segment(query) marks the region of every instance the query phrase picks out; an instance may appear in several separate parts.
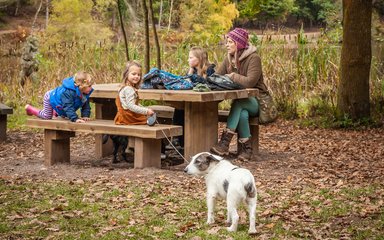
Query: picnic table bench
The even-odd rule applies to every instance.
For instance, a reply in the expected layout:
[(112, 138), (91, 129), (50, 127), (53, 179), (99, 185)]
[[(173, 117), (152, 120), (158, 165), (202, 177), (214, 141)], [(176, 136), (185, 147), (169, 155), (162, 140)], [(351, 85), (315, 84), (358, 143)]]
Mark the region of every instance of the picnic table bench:
[[(159, 122), (164, 123), (171, 124), (175, 108), (169, 106), (163, 105), (151, 105), (153, 106), (148, 106), (156, 112), (158, 119)], [(258, 119), (257, 117), (253, 117), (249, 119), (249, 120), (251, 135), (252, 150), (253, 149), (252, 155), (254, 156), (259, 153), (259, 126)], [(227, 119), (229, 115), (229, 111), (227, 110), (218, 110), (218, 118), (219, 122), (227, 122)]]
[(180, 126), (157, 124), (155, 126), (139, 125), (115, 125), (113, 120), (106, 120), (98, 119), (89, 121), (85, 123), (74, 123), (68, 120), (60, 119), (45, 120), (36, 118), (27, 118), (26, 126), (36, 128), (44, 128), (45, 158), (45, 164), (50, 166), (56, 163), (70, 163), (70, 137), (74, 137), (76, 132), (81, 132), (97, 134), (122, 135), (134, 138), (134, 168), (156, 167), (161, 168), (161, 138), (170, 137), (182, 135), (182, 127)]
[(7, 115), (9, 114), (13, 114), (13, 109), (9, 107), (4, 104), (0, 103), (0, 142), (2, 142), (6, 140), (6, 136), (7, 122)]

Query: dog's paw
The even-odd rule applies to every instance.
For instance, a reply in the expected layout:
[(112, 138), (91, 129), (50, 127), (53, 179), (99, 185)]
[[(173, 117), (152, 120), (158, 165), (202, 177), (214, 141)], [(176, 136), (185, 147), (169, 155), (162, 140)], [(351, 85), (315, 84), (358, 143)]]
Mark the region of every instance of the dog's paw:
[(249, 229), (248, 234), (253, 235), (257, 233), (256, 230), (257, 229), (252, 228), (254, 229)]
[(232, 232), (236, 232), (237, 229), (234, 227), (227, 227), (227, 231)]
[(215, 223), (214, 218), (208, 218), (207, 222), (205, 222), (209, 225), (214, 223), (214, 221)]
[(231, 226), (232, 224), (231, 220), (226, 220), (225, 223), (227, 227)]

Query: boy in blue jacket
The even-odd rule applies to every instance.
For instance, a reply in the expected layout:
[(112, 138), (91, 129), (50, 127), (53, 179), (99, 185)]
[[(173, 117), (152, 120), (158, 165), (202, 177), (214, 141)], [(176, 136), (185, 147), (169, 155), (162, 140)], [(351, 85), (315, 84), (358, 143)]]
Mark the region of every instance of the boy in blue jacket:
[[(79, 123), (83, 123), (90, 120), (90, 110), (89, 96), (93, 91), (92, 86), (94, 83), (90, 75), (90, 74), (80, 71), (73, 76), (64, 79), (62, 85), (52, 90), (47, 91), (44, 96), (43, 103), (43, 109), (40, 110), (28, 104), (25, 107), (27, 115), (34, 115), (43, 119), (52, 119), (53, 115), (69, 119), (73, 122)], [(80, 119), (76, 112), (81, 107), (81, 117)]]

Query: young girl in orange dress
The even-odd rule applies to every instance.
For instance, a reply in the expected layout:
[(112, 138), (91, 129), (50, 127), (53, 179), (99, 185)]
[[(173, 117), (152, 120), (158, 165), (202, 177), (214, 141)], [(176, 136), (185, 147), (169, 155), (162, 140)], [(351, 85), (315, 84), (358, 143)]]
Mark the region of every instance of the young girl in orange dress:
[(117, 113), (114, 119), (115, 124), (122, 125), (145, 125), (147, 122), (147, 116), (151, 116), (155, 113), (152, 109), (144, 107), (139, 104), (139, 100), (137, 91), (142, 77), (142, 69), (140, 64), (136, 61), (129, 61), (126, 65), (125, 70), (123, 74), (123, 81), (121, 86), (119, 90), (119, 95), (116, 99)]

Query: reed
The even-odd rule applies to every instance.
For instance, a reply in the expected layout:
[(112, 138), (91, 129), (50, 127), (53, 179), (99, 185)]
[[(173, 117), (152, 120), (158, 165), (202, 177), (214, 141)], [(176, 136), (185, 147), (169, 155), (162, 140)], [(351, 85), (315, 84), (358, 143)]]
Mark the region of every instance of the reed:
[[(279, 41), (256, 41), (259, 53), (262, 59), (264, 78), (276, 101), (282, 117), (307, 119), (322, 116), (332, 119), (336, 105), (337, 87), (339, 79), (339, 67), (341, 47), (336, 44), (331, 44), (321, 37), (317, 42), (308, 43), (304, 41), (297, 44), (283, 44)], [(71, 75), (80, 69), (90, 72), (97, 83), (103, 83), (120, 82), (125, 60), (123, 44), (98, 43), (94, 44), (86, 43), (80, 44), (74, 43), (51, 46), (42, 45), (39, 57), (40, 64), (37, 81), (33, 82), (28, 81), (23, 88), (18, 84), (18, 78), (20, 66), (19, 57), (16, 50), (16, 55), (6, 54), (2, 50), (0, 77), (0, 101), (5, 103), (17, 109), (22, 109), (27, 102), (41, 107), (43, 94), (48, 90), (58, 86), (63, 78)], [(185, 74), (187, 69), (187, 61), (189, 45), (180, 43), (175, 45), (166, 44), (162, 46), (162, 68), (167, 71), (181, 75)], [(374, 116), (383, 117), (384, 87), (383, 79), (384, 73), (383, 56), (373, 56), (372, 63), (370, 90)], [(221, 45), (215, 45), (207, 48), (212, 62), (216, 63), (221, 61), (225, 55), (225, 48)], [(130, 59), (143, 60), (142, 52), (143, 48), (141, 41), (136, 40), (130, 43)], [(227, 101), (220, 104), (220, 108), (228, 109), (231, 103)], [(151, 51), (152, 60), (156, 58), (154, 47)], [(151, 66), (156, 66), (156, 62), (152, 61)], [(14, 112), (22, 114), (22, 110)]]

